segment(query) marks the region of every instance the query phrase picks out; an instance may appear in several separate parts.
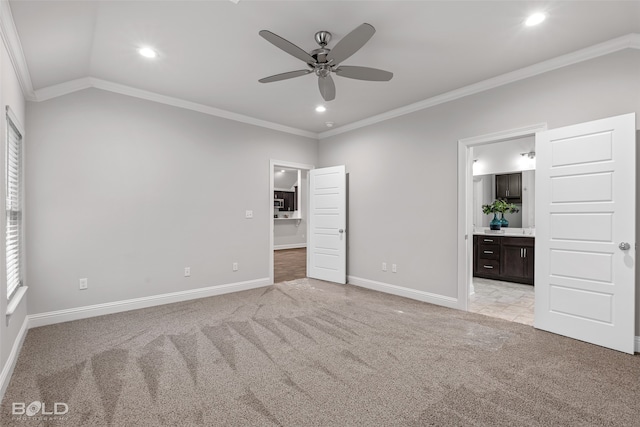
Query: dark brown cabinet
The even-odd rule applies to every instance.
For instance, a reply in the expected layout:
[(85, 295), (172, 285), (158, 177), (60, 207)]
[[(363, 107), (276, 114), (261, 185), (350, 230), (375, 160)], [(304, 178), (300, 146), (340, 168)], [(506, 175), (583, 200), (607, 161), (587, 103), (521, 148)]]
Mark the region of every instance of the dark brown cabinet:
[(500, 238), (478, 236), (474, 236), (474, 273), (478, 273), (479, 277), (498, 278), (500, 271)]
[(496, 175), (495, 180), (496, 199), (504, 199), (512, 203), (520, 203), (522, 198), (522, 173), (513, 173), (509, 174)]
[(501, 247), (501, 259), (503, 267), (501, 270), (501, 276), (503, 280), (507, 280), (531, 284), (533, 284), (534, 264), (534, 242), (533, 238), (503, 237)]
[(473, 239), (474, 245), (474, 264), (473, 268), (474, 276), (528, 284), (534, 284), (534, 252), (535, 238), (517, 237), (476, 235)]
[(294, 205), (294, 193), (292, 192), (284, 192), (284, 211), (291, 211), (295, 210)]
[(282, 199), (284, 202), (284, 206), (278, 210), (280, 211), (293, 211), (297, 210), (297, 201), (296, 192), (282, 191), (274, 191), (274, 199)]

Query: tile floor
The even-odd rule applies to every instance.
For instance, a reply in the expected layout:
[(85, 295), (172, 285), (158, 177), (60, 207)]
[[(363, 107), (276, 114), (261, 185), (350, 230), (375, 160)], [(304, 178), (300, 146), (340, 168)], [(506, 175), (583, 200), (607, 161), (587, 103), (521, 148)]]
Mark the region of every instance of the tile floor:
[(485, 279), (474, 277), (473, 282), (475, 290), (474, 294), (470, 296), (470, 306), (469, 311), (473, 312), (529, 325), (533, 325), (534, 315), (534, 287), (529, 285)]

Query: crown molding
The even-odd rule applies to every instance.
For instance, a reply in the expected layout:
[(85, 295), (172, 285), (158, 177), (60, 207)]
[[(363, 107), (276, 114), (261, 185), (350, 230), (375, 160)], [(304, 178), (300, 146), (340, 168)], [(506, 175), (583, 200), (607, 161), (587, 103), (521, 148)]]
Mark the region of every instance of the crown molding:
[(314, 139), (318, 140), (318, 134), (313, 132), (303, 130), (259, 119), (201, 104), (155, 93), (96, 78), (89, 78), (92, 87), (112, 92), (152, 101), (198, 112), (231, 120), (253, 125), (278, 131)]
[(28, 100), (34, 100), (35, 98), (32, 82), (22, 48), (18, 33), (14, 23), (10, 6), (8, 0), (0, 0), (0, 34), (4, 42), (24, 96)]
[(88, 77), (81, 78), (35, 90), (33, 101), (41, 102), (78, 91), (92, 87), (92, 79)]
[(475, 94), (561, 68), (629, 48), (640, 49), (640, 34), (632, 33), (576, 51), (511, 72), (507, 73), (473, 84), (399, 108), (317, 134), (319, 139), (323, 139), (364, 127), (448, 102), (464, 97)]
[(44, 101), (85, 89), (94, 88), (156, 102), (202, 113), (244, 123), (313, 139), (318, 140), (318, 134), (313, 132), (303, 130), (263, 120), (197, 103), (155, 93), (101, 79), (90, 77), (86, 77), (39, 89), (35, 91), (34, 101)]

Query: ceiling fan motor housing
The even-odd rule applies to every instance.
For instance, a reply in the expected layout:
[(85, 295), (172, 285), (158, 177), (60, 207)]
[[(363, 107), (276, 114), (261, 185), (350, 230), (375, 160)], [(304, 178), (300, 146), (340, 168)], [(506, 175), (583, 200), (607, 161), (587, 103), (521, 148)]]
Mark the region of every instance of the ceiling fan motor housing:
[(331, 39), (331, 33), (327, 31), (318, 31), (315, 35), (315, 40), (319, 45), (323, 47), (327, 45)]

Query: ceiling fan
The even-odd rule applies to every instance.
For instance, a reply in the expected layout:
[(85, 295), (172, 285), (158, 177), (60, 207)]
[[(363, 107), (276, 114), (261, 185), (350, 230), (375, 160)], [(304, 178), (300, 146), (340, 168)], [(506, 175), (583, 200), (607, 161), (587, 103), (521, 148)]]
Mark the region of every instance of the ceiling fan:
[(278, 74), (260, 79), (259, 82), (266, 83), (288, 79), (314, 73), (318, 76), (318, 82), (320, 93), (325, 101), (335, 100), (335, 84), (331, 76), (332, 72), (338, 76), (361, 80), (374, 81), (388, 81), (393, 77), (393, 73), (378, 69), (366, 67), (339, 65), (360, 49), (375, 33), (375, 29), (371, 24), (364, 23), (344, 37), (331, 49), (326, 47), (331, 39), (331, 33), (327, 31), (320, 31), (315, 34), (315, 40), (321, 47), (308, 53), (285, 39), (267, 30), (260, 31), (259, 35), (277, 47), (306, 63), (309, 69), (305, 69)]

